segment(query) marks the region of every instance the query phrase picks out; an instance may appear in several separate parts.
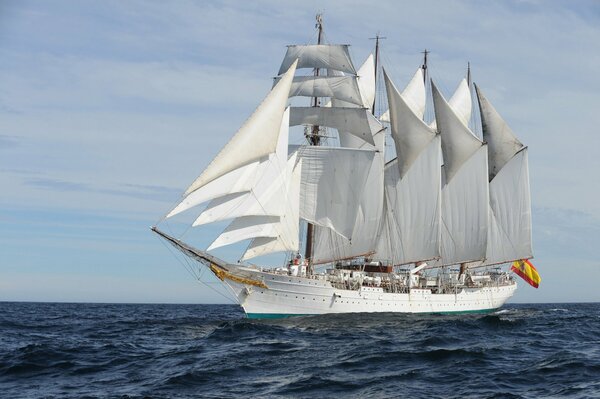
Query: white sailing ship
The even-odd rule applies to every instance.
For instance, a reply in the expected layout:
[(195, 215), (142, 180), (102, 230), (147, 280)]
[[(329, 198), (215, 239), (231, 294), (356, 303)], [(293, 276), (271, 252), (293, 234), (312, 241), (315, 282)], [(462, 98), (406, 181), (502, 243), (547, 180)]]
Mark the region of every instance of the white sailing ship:
[[(165, 219), (198, 209), (193, 227), (230, 219), (230, 223), (205, 252), (153, 226), (152, 230), (219, 278), (250, 317), (276, 317), (353, 312), (465, 313), (490, 311), (501, 307), (517, 288), (513, 275), (503, 265), (532, 257), (530, 200), (527, 150), (475, 85), (482, 125), (482, 140), (469, 127), (472, 103), (470, 79), (463, 79), (448, 102), (432, 82), (430, 86), (435, 119), (429, 124), (424, 121), (428, 81), (426, 60), (403, 91), (399, 91), (384, 69), (378, 75), (378, 48), (357, 71), (346, 45), (322, 44), (322, 22), (317, 17), (318, 44), (288, 46), (275, 83), (266, 98), (196, 180), (187, 188), (180, 203), (166, 215)], [(213, 249), (249, 240), (248, 246), (237, 262), (228, 262), (210, 254)], [(258, 267), (247, 260), (277, 252), (287, 254), (284, 266), (274, 268)], [(389, 110), (375, 118), (376, 76), (383, 75)], [(304, 126), (305, 145), (288, 146), (290, 126)], [(385, 162), (386, 133), (390, 131), (397, 157)], [(310, 106), (289, 106), (292, 97), (311, 97)]]

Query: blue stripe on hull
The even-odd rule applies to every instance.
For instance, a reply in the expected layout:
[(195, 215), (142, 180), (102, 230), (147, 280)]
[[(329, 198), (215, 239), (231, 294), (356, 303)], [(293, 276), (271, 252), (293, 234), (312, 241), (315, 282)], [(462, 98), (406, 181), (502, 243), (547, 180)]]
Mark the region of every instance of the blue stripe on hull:
[[(327, 314), (327, 313), (321, 314), (290, 314), (268, 313), (247, 313), (247, 318), (252, 319), (276, 319), (293, 317), (306, 316), (315, 316)], [(404, 314), (430, 314), (449, 315), (472, 314), (485, 314), (493, 312), (500, 308), (492, 308), (490, 309), (466, 310), (435, 312), (428, 312), (406, 313)], [(335, 314), (339, 315), (344, 313), (329, 313), (330, 314)], [(369, 312), (370, 314), (377, 312)]]

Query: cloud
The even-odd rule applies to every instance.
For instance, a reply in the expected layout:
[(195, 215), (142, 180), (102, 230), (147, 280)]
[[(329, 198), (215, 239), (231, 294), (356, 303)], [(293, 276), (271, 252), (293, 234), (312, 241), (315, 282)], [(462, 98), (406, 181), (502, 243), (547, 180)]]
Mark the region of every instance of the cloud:
[(13, 148), (19, 145), (19, 141), (18, 137), (9, 135), (6, 135), (0, 134), (0, 150)]
[[(0, 5), (0, 176), (2, 217), (5, 241), (22, 227), (21, 241), (35, 236), (28, 249), (47, 242), (64, 250), (48, 260), (31, 250), (30, 257), (9, 259), (22, 265), (60, 267), (72, 242), (100, 257), (102, 246), (112, 249), (100, 266), (82, 252), (74, 265), (93, 264), (109, 273), (120, 273), (128, 245), (116, 245), (114, 237), (124, 242), (146, 236), (148, 223), (164, 213), (252, 112), (266, 94), (288, 44), (314, 42), (314, 12), (320, 9), (324, 12), (327, 42), (352, 44), (351, 53), (358, 64), (374, 47), (369, 38), (378, 32), (387, 37), (382, 43), (382, 62), (401, 88), (421, 62), (421, 50), (431, 50), (429, 71), (447, 96), (465, 74), (467, 60), (472, 62), (473, 77), (522, 141), (529, 146), (534, 212), (534, 250), (546, 280), (552, 282), (563, 278), (558, 262), (576, 259), (582, 273), (597, 262), (593, 249), (598, 240), (599, 188), (594, 179), (600, 165), (597, 149), (600, 145), (600, 113), (595, 109), (600, 102), (600, 20), (596, 2), (532, 1), (479, 2), (464, 1), (378, 2), (374, 13), (372, 2), (318, 1), (300, 2), (204, 2), (182, 1), (175, 4), (109, 1), (98, 3), (8, 3)], [(130, 265), (144, 265), (164, 249), (151, 244), (138, 251), (139, 259), (127, 258)], [(92, 215), (127, 228), (122, 232), (84, 215)], [(48, 227), (65, 225), (78, 227), (59, 233)], [(545, 291), (542, 297), (552, 298), (553, 292)]]

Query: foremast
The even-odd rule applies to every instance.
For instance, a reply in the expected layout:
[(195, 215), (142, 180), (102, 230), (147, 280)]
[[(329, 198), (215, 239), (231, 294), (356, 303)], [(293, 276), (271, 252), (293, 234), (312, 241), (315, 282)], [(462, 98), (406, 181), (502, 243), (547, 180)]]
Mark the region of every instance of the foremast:
[[(307, 271), (309, 275), (313, 273), (313, 254), (314, 232), (314, 225), (308, 221), (307, 225), (305, 251), (305, 258), (308, 263), (308, 269)], [(320, 146), (320, 125), (313, 125), (310, 133), (307, 137), (309, 144), (313, 146)], [(323, 21), (322, 14), (318, 13), (316, 16), (316, 27), (318, 31), (317, 45), (321, 45), (323, 38)], [(312, 106), (316, 108), (321, 106), (320, 105), (319, 97), (315, 96), (312, 101)], [(317, 67), (314, 70), (314, 76), (318, 77), (321, 69)]]

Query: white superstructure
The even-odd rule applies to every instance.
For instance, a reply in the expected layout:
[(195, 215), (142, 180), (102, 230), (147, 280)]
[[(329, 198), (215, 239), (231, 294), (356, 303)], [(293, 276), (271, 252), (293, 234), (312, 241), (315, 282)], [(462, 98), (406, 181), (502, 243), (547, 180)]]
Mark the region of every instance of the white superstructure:
[[(480, 91), (476, 90), (482, 124), (482, 139), (468, 127), (472, 112), (471, 79), (463, 79), (448, 102), (432, 82), (431, 91), (435, 120), (424, 121), (427, 93), (426, 60), (403, 91), (398, 90), (387, 72), (383, 71), (389, 109), (378, 118), (373, 113), (378, 65), (378, 47), (359, 69), (355, 68), (346, 45), (322, 44), (322, 23), (318, 17), (319, 44), (289, 46), (270, 93), (204, 171), (186, 190), (182, 200), (165, 218), (186, 212), (193, 215), (192, 227), (230, 219), (230, 223), (204, 252), (153, 227), (155, 232), (219, 277), (251, 318), (350, 312), (379, 312), (440, 313), (489, 311), (499, 307), (515, 292), (516, 284), (510, 272), (502, 271), (501, 265), (532, 257), (531, 220), (527, 150)], [(206, 251), (245, 241), (249, 244), (236, 263), (220, 260)], [(270, 269), (246, 264), (247, 260), (277, 252), (287, 253), (285, 266)], [(289, 146), (290, 126), (304, 126), (305, 145)], [(389, 131), (396, 157), (385, 163), (386, 136)], [(290, 106), (290, 97), (311, 97), (309, 106)], [(204, 210), (192, 214), (202, 204)]]

